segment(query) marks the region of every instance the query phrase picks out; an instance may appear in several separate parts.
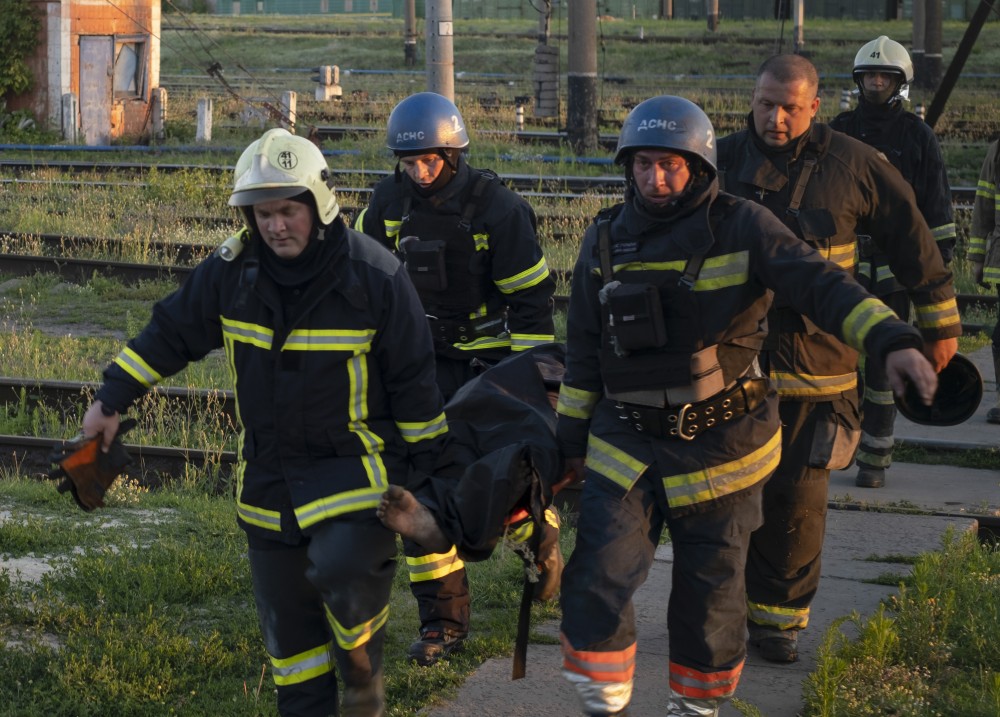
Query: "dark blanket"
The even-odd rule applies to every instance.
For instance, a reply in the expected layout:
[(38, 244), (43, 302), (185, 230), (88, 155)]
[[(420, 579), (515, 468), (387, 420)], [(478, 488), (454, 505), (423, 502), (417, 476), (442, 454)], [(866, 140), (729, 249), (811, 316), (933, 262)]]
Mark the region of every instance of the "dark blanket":
[(552, 501), (552, 488), (562, 477), (563, 459), (555, 438), (554, 400), (564, 369), (564, 347), (560, 344), (549, 344), (509, 356), (461, 388), (445, 407), (450, 435), (433, 476), (423, 476), (409, 487), (419, 500), (431, 510), (445, 535), (453, 542), (463, 560), (473, 562), (488, 559), (502, 535), (507, 518), (522, 507), (537, 521), (543, 520), (543, 512)]

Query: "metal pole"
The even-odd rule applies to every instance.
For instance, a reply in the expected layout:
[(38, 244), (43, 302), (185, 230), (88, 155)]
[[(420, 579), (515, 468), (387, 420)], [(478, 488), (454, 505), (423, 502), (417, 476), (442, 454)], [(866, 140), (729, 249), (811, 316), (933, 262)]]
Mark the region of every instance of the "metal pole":
[(942, 113), (949, 96), (960, 75), (966, 61), (993, 6), (993, 0), (981, 0), (960, 43), (927, 113), (926, 122), (932, 129)]
[(926, 2), (925, 9), (926, 24), (925, 29), (925, 87), (929, 89), (937, 88), (941, 80), (942, 74), (942, 3), (938, 1)]
[(452, 6), (451, 0), (426, 0), (426, 47), (427, 89), (454, 101), (453, 23)]
[(574, 0), (569, 3), (568, 26), (568, 67), (567, 86), (568, 92), (567, 133), (570, 144), (577, 154), (586, 154), (598, 149), (598, 136), (596, 102), (597, 68), (596, 35), (597, 0)]
[(416, 62), (416, 46), (417, 42), (416, 27), (416, 0), (404, 0), (404, 59), (406, 67), (413, 67)]
[(794, 5), (794, 16), (793, 20), (794, 26), (794, 54), (802, 54), (804, 46), (804, 34), (803, 30), (804, 18), (804, 0), (795, 0)]
[(912, 12), (913, 16), (912, 25), (912, 36), (911, 57), (914, 67), (915, 85), (923, 88), (926, 75), (925, 48), (925, 27), (926, 23), (925, 12), (925, 0), (913, 0)]

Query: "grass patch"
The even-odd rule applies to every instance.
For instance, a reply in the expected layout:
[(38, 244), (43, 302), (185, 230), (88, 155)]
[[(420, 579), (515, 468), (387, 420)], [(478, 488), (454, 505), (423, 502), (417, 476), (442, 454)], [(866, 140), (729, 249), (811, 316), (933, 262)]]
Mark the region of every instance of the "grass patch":
[[(982, 546), (973, 536), (948, 534), (940, 551), (919, 556), (911, 576), (875, 615), (863, 620), (855, 614), (829, 629), (819, 653), (816, 671), (806, 681), (806, 716), (811, 717), (858, 717), (877, 715), (992, 717), (1000, 712), (1000, 604), (994, 598), (1000, 585), (1000, 553), (996, 545)], [(849, 639), (842, 628), (850, 626), (857, 635)]]
[[(0, 525), (0, 543), (5, 557), (36, 556), (53, 567), (34, 584), (5, 569), (0, 571), (0, 666), (10, 679), (0, 681), (0, 714), (22, 717), (87, 716), (154, 717), (179, 714), (224, 717), (277, 715), (273, 685), (257, 623), (243, 533), (237, 528), (231, 498), (210, 496), (189, 485), (154, 492), (116, 486), (106, 509), (85, 515), (66, 496), (56, 494), (53, 484), (8, 476), (0, 482), (0, 513), (10, 514)], [(499, 548), (490, 560), (468, 565), (473, 601), (473, 633), (462, 653), (428, 670), (407, 664), (405, 654), (419, 623), (402, 558), (394, 582), (386, 647), (388, 715), (409, 717), (434, 700), (449, 696), (483, 660), (512, 653), (521, 588), (521, 562), (512, 552)], [(533, 620), (555, 619), (556, 607), (535, 605)], [(564, 551), (572, 538), (564, 534)]]

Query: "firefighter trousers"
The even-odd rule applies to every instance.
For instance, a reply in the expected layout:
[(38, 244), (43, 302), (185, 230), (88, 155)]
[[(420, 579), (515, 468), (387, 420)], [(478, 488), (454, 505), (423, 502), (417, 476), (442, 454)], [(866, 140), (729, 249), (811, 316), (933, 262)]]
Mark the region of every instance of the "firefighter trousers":
[(661, 480), (653, 480), (648, 469), (628, 493), (604, 478), (588, 470), (581, 497), (576, 546), (563, 574), (561, 604), (562, 608), (563, 674), (574, 684), (586, 711), (611, 714), (623, 709), (630, 699), (636, 644), (635, 614), (632, 597), (646, 578), (666, 523), (673, 551), (671, 594), (664, 597), (669, 635), (669, 667), (671, 688), (685, 694), (697, 693), (722, 700), (728, 698), (736, 687), (745, 657), (746, 606), (744, 588), (744, 567), (750, 534), (761, 522), (761, 494), (758, 487), (717, 508), (680, 517), (670, 516)]
[(831, 401), (809, 402), (780, 399), (779, 410), (782, 422), (782, 452), (778, 468), (764, 486), (763, 495), (764, 523), (751, 537), (746, 569), (746, 584), (749, 619), (755, 623), (784, 629), (803, 628), (808, 624), (809, 607), (818, 589), (826, 519), (828, 486), (831, 466), (823, 463), (833, 452), (829, 446), (832, 424), (854, 431), (858, 425), (857, 404), (853, 395)]
[[(894, 441), (894, 424), (896, 412), (892, 389), (882, 362), (863, 357), (859, 373), (863, 387), (862, 416), (862, 432), (856, 460), (859, 466), (874, 468), (887, 468), (891, 466)], [(901, 320), (908, 321), (910, 313), (910, 300), (905, 292), (895, 292), (879, 298), (892, 309)]]
[[(338, 714), (337, 669), (348, 691), (380, 696), (384, 637), (396, 555), (395, 534), (384, 528), (371, 510), (370, 517), (353, 517), (321, 523), (299, 546), (250, 538), (249, 560), (260, 626), (277, 690), (278, 710), (283, 717), (327, 717)], [(374, 703), (370, 710), (360, 709), (356, 714), (380, 715), (382, 709)]]
[(471, 601), (466, 569), (454, 546), (447, 553), (429, 553), (421, 546), (404, 538), (403, 545), (410, 578), (411, 592), (417, 600), (421, 631), (445, 629), (464, 634), (469, 632)]

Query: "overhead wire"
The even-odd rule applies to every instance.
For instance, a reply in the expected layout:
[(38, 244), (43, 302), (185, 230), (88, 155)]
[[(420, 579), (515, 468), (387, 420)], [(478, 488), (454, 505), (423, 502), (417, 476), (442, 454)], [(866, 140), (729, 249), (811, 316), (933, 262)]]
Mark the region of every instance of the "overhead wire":
[[(269, 90), (263, 90), (274, 103), (266, 99), (262, 100), (255, 100), (243, 96), (227, 81), (223, 74), (224, 66), (213, 54), (211, 48), (202, 41), (201, 36), (218, 49), (219, 53), (234, 66), (246, 74), (249, 79), (257, 86), (263, 88), (263, 83), (239, 61), (233, 57), (201, 28), (196, 25), (186, 12), (171, 0), (164, 0), (177, 14), (180, 18), (192, 31), (202, 50), (212, 62), (205, 69), (206, 74), (216, 79), (228, 93), (238, 100), (252, 106), (257, 105), (263, 108), (278, 122), (291, 123), (291, 110), (282, 100), (279, 96), (272, 95)], [(179, 34), (186, 47), (190, 47), (183, 39), (183, 34)]]
[[(227, 54), (221, 47), (190, 19), (186, 13), (171, 0), (163, 0), (172, 8), (191, 29), (203, 52), (211, 62), (204, 70), (210, 77), (214, 77), (230, 95), (239, 101), (252, 106), (260, 106), (278, 122), (290, 123), (290, 109), (280, 98), (270, 94), (269, 99), (257, 100), (245, 97), (233, 88), (222, 74), (223, 66), (215, 57), (210, 49), (201, 39), (200, 35), (204, 35), (207, 40), (218, 47), (222, 54)], [(164, 40), (162, 32), (158, 35), (141, 21), (130, 14), (111, 0), (104, 1), (131, 21), (140, 30), (159, 41), (161, 46), (165, 46), (177, 53), (177, 48)], [(178, 37), (186, 52), (177, 55), (198, 57), (198, 49), (186, 40), (182, 33), (178, 33)], [(239, 62), (230, 57), (234, 65), (244, 72), (257, 85), (263, 87), (262, 83)]]

